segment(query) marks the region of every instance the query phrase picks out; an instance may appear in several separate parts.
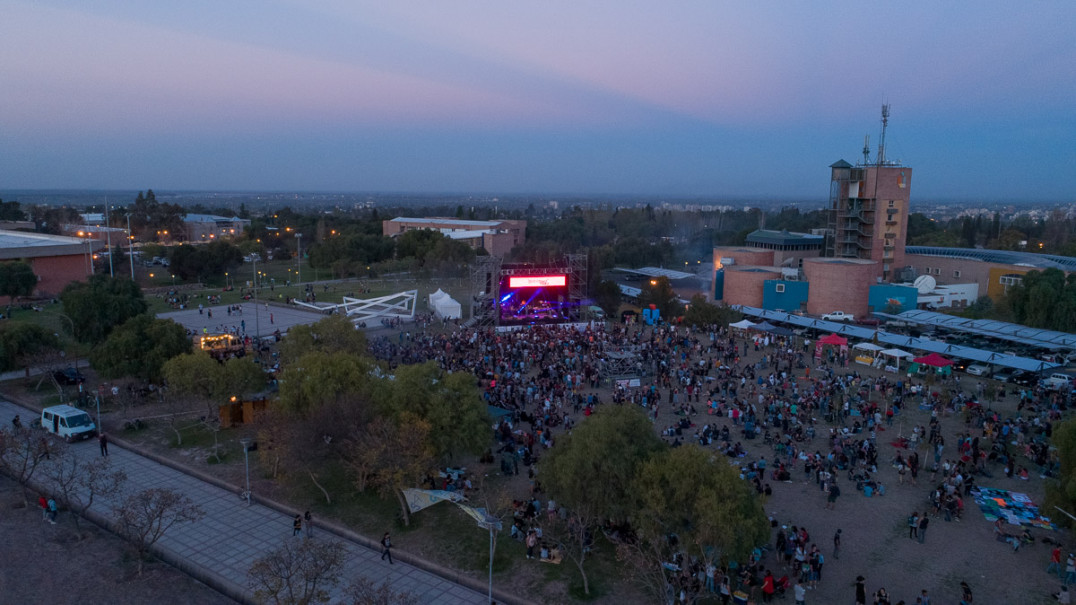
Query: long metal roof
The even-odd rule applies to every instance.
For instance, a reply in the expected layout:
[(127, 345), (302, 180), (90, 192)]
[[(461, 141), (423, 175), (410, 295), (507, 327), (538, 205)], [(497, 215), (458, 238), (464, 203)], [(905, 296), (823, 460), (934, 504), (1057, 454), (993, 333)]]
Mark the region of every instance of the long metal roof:
[(918, 324), (935, 326), (955, 330), (1046, 349), (1055, 350), (1064, 348), (1076, 350), (1076, 334), (1030, 327), (1012, 323), (993, 320), (971, 319), (925, 310), (909, 310), (896, 315), (878, 313), (874, 314)]
[(759, 308), (734, 305), (733, 307), (746, 315), (839, 334), (870, 341), (929, 352), (1026, 371), (1043, 372), (1060, 366), (1060, 364), (969, 347), (954, 345), (939, 341), (891, 333), (881, 329), (872, 329), (840, 322), (834, 322)]
[(1023, 251), (992, 250), (986, 249), (938, 247), (934, 246), (906, 246), (905, 254), (969, 259), (992, 263), (1025, 266), (1035, 269), (1056, 268), (1066, 271), (1076, 271), (1076, 257), (1032, 253)]

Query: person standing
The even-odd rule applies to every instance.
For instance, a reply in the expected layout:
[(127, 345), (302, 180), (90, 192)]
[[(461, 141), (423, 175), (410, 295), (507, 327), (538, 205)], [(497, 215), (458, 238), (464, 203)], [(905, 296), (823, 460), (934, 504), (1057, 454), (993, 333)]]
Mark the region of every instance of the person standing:
[(313, 528), (312, 523), (312, 513), (308, 510), (306, 510), (304, 516), (306, 531), (306, 538), (312, 538), (312, 532)]
[(918, 537), (918, 533), (919, 517), (917, 512), (913, 511), (908, 520), (909, 534), (909, 539), (914, 539)]
[(108, 445), (109, 441), (107, 435), (102, 432), (99, 435), (100, 452), (102, 457), (108, 457)]
[(960, 584), (962, 591), (962, 599), (959, 605), (971, 605), (973, 602), (973, 595), (969, 585), (968, 585), (966, 581), (962, 581)]
[(861, 575), (856, 578), (855, 588), (856, 594), (855, 601), (856, 605), (866, 605), (865, 578)]
[(302, 530), (302, 518), (300, 514), (296, 514), (293, 520), (293, 536), (299, 536)]
[(389, 532), (385, 532), (380, 542), (382, 547), (381, 560), (385, 560), (387, 556), (390, 564), (394, 564), (392, 559), (391, 552), (391, 541)]
[(1051, 553), (1050, 563), (1047, 569), (1047, 573), (1056, 573), (1060, 577), (1062, 576), (1061, 559), (1061, 550), (1060, 546), (1055, 546)]
[(929, 523), (929, 517), (926, 510), (922, 515), (919, 520), (918, 527), (918, 540), (922, 545), (925, 541), (925, 537)]
[(833, 540), (833, 556), (835, 560), (839, 559), (839, 554), (841, 546), (842, 533), (842, 529), (837, 529), (834, 535)]
[(12, 420), (12, 423), (14, 434), (18, 435), (22, 427), (20, 417), (17, 413)]
[(40, 495), (38, 503), (42, 511), (43, 519), (42, 517), (43, 522), (48, 520), (48, 503), (47, 499), (44, 495)]
[(805, 605), (806, 590), (803, 585), (799, 582), (797, 582), (794, 587), (793, 591), (794, 593), (795, 605)]
[(51, 524), (56, 524), (55, 518), (56, 518), (58, 512), (58, 508), (56, 503), (53, 498), (49, 498), (47, 502), (47, 513), (48, 519)]

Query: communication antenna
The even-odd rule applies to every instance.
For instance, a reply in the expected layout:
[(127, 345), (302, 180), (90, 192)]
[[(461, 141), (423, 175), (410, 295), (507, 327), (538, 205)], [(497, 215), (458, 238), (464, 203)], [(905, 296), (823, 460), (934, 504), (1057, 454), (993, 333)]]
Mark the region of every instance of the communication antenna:
[(870, 149), (869, 144), (869, 134), (865, 135), (863, 150), (862, 148), (863, 158), (863, 165), (869, 165), (869, 153)]
[(880, 141), (878, 148), (877, 165), (882, 166), (886, 164), (885, 155), (885, 140), (890, 108), (890, 105), (887, 103), (882, 105), (881, 113), (882, 117), (882, 125)]

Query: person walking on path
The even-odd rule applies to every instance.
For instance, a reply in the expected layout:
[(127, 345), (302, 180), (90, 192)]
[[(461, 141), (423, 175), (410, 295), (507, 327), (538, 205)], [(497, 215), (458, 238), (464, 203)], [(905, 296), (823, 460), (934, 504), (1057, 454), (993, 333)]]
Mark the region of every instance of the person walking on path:
[(49, 498), (47, 502), (47, 513), (48, 519), (51, 524), (56, 524), (55, 518), (56, 518), (58, 512), (58, 508), (56, 503), (53, 498)]
[(390, 536), (389, 532), (385, 532), (380, 542), (382, 547), (381, 560), (383, 561), (387, 557), (390, 564), (394, 564), (392, 559), (391, 550), (391, 543)]
[(856, 593), (855, 600), (856, 605), (866, 605), (865, 579), (862, 575), (856, 577), (855, 589)]
[(42, 511), (43, 516), (42, 520), (47, 522), (48, 518), (48, 502), (45, 496), (41, 495), (38, 502), (40, 507)]
[(837, 529), (834, 535), (833, 540), (833, 556), (835, 560), (839, 559), (839, 554), (841, 546), (841, 538), (842, 531), (841, 529)]
[(1076, 555), (1070, 553), (1067, 558), (1066, 562), (1064, 584), (1068, 585), (1076, 583)]
[(107, 436), (104, 432), (99, 433), (100, 452), (102, 457), (108, 457), (108, 445), (109, 441)]
[(17, 413), (12, 420), (13, 431), (15, 435), (19, 434), (22, 427), (20, 417)]
[(300, 514), (296, 514), (293, 520), (293, 536), (297, 536), (301, 534), (302, 528), (302, 518)]
[(962, 598), (959, 605), (971, 605), (973, 602), (973, 595), (969, 585), (968, 585), (966, 581), (962, 581), (960, 584), (962, 591)]
[(926, 510), (920, 518), (918, 526), (918, 540), (922, 545), (925, 541), (925, 537), (929, 523), (929, 517)]
[(914, 539), (918, 537), (918, 533), (919, 517), (917, 512), (913, 511), (913, 513), (909, 516), (908, 520), (909, 534), (909, 539)]
[(313, 529), (311, 512), (308, 510), (306, 510), (304, 516), (306, 531), (306, 538), (312, 538)]

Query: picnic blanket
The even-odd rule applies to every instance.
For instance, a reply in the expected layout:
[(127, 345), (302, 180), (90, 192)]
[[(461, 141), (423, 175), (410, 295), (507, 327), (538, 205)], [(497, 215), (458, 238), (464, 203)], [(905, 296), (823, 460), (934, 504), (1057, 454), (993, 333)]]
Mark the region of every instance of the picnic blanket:
[(1056, 526), (1046, 517), (1040, 516), (1038, 507), (1026, 494), (993, 488), (982, 487), (972, 492), (975, 500), (987, 520), (993, 522), (1000, 518), (1006, 520), (1009, 524), (1041, 529), (1056, 530)]

